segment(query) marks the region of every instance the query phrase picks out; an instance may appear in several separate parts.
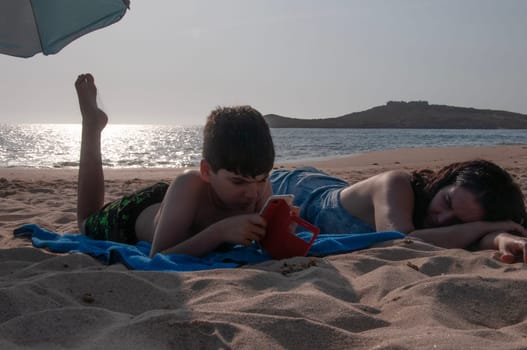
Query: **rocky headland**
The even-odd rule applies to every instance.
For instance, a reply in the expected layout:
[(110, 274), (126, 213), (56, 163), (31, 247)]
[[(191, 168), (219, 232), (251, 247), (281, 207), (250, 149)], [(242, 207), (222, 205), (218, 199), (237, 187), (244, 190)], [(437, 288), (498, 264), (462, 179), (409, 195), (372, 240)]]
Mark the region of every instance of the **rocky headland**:
[(425, 101), (390, 101), (385, 105), (379, 106), (363, 111), (351, 113), (337, 117), (300, 119), (281, 116), (274, 114), (269, 114), (264, 116), (271, 128), (412, 128), (435, 129), (527, 129), (527, 115), (513, 112), (441, 105), (433, 105)]

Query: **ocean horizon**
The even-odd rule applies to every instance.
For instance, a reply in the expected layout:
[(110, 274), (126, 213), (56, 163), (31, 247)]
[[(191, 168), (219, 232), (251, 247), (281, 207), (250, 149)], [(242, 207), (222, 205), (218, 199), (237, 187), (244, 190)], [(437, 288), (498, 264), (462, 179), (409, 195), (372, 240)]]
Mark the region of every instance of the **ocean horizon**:
[[(271, 128), (276, 151), (276, 162), (304, 161), (347, 156), (366, 152), (402, 148), (505, 145), (527, 144), (527, 134), (524, 130), (502, 129), (284, 129)], [(202, 126), (135, 125), (113, 124), (105, 128), (102, 137), (103, 164), (107, 167), (120, 168), (197, 167), (201, 158)], [(61, 168), (78, 167), (80, 148), (81, 124), (0, 124), (0, 167)]]

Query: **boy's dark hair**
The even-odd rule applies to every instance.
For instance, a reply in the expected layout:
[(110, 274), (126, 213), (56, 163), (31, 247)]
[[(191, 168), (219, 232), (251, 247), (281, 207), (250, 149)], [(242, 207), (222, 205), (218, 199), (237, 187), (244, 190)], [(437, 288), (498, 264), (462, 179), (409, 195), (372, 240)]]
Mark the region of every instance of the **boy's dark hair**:
[(204, 128), (203, 149), (203, 157), (210, 165), (214, 172), (223, 169), (243, 176), (254, 177), (271, 171), (274, 163), (275, 154), (274, 147), (269, 127), (262, 115), (256, 110), (249, 106), (235, 106), (231, 107), (219, 107), (212, 111), (208, 118)]
[(415, 199), (413, 220), (415, 228), (422, 228), (428, 206), (436, 193), (446, 186), (456, 185), (468, 190), (475, 195), (484, 210), (484, 216), (483, 220), (490, 221), (512, 220), (525, 226), (527, 215), (525, 209), (524, 196), (519, 186), (508, 172), (492, 162), (484, 160), (473, 160), (451, 164), (436, 172), (428, 170), (413, 171), (412, 176), (412, 184)]

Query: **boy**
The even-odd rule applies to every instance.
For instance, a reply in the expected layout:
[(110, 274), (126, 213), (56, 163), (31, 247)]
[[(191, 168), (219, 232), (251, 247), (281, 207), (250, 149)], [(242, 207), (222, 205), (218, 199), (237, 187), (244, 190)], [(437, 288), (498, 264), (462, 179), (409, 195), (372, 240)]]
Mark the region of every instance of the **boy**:
[(96, 97), (97, 91), (92, 74), (81, 74), (75, 82), (82, 118), (82, 137), (79, 170), (77, 216), (80, 231), (93, 238), (132, 243), (141, 240), (152, 242), (150, 256), (159, 253), (177, 253), (200, 256), (212, 251), (224, 243), (250, 245), (253, 240), (258, 241), (265, 235), (266, 221), (258, 214), (260, 209), (272, 192), (268, 177), (273, 166), (275, 153), (269, 127), (259, 112), (248, 106), (218, 108), (209, 115), (204, 130), (203, 156), (199, 171), (188, 171), (175, 178), (170, 185), (159, 183), (104, 206), (104, 179), (101, 155), (101, 134), (108, 121), (107, 115), (97, 106)]

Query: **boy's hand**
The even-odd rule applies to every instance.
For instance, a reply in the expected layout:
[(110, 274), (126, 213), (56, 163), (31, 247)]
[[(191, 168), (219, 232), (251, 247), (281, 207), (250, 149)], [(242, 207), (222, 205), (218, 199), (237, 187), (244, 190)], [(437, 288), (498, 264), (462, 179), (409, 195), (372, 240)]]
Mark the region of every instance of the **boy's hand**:
[(258, 214), (246, 214), (244, 215), (239, 215), (227, 218), (217, 223), (222, 227), (219, 228), (224, 242), (235, 244), (241, 244), (245, 246), (250, 246), (253, 241), (259, 241), (265, 236), (266, 230), (266, 221)]
[[(292, 233), (294, 234), (298, 225), (295, 221), (291, 221), (288, 228), (290, 233)], [(291, 211), (292, 215), (299, 216), (300, 212), (300, 208), (297, 206), (295, 206), (291, 205)]]

